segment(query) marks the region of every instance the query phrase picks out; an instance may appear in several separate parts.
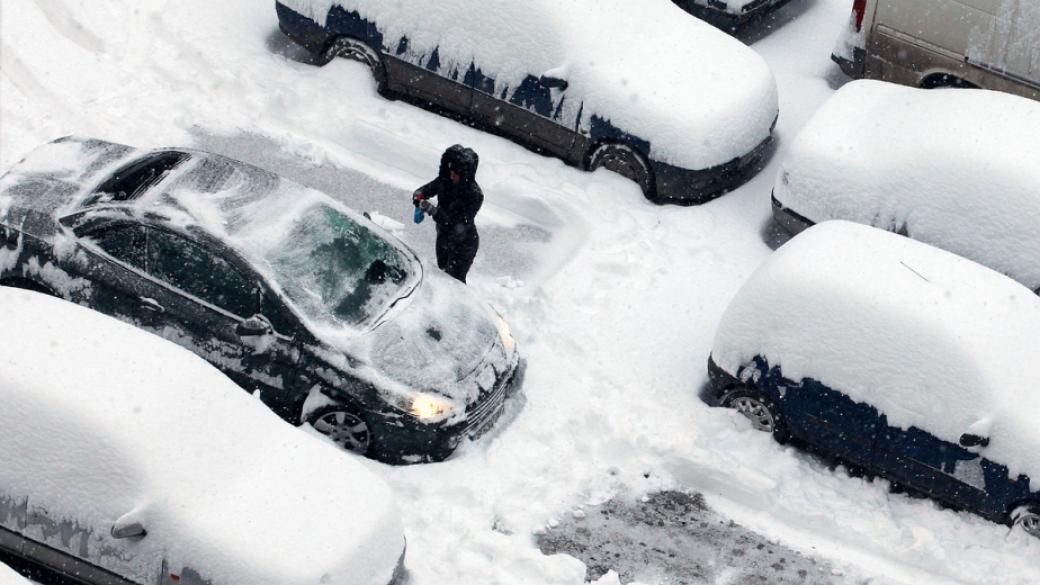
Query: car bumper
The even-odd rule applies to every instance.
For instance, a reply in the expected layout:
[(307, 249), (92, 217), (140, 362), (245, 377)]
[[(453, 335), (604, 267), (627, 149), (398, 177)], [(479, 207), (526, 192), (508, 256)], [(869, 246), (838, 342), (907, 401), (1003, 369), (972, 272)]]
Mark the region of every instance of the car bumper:
[(860, 47), (852, 47), (853, 60), (832, 53), (831, 58), (840, 68), (845, 74), (854, 79), (858, 79), (863, 77), (865, 71), (866, 53), (864, 49)]
[(492, 390), (484, 395), (481, 400), (467, 408), (466, 418), (463, 422), (452, 424), (426, 424), (409, 415), (399, 414), (385, 416), (374, 422), (373, 434), (381, 438), (380, 443), (375, 446), (373, 457), (383, 462), (395, 464), (408, 464), (441, 461), (450, 456), (465, 438), (476, 439), (490, 431), (501, 416), (507, 400), (521, 390), (527, 362), (519, 358), (512, 370), (499, 378)]
[(784, 206), (775, 196), (771, 196), (772, 202), (773, 217), (776, 223), (793, 235), (796, 235), (815, 224), (812, 221)]
[(756, 0), (743, 7), (739, 13), (730, 12), (724, 0), (703, 0), (699, 2), (695, 0), (676, 0), (678, 4), (686, 10), (706, 20), (715, 26), (723, 28), (736, 28), (745, 24), (757, 17), (788, 2), (790, 0)]
[(722, 405), (723, 399), (730, 389), (743, 384), (737, 378), (723, 369), (715, 363), (713, 356), (709, 356), (707, 362), (707, 366), (709, 382), (703, 390), (700, 395), (701, 400), (710, 406), (718, 407)]
[(707, 202), (736, 188), (748, 181), (760, 168), (760, 164), (771, 151), (773, 143), (771, 134), (749, 153), (721, 165), (701, 170), (691, 170), (656, 161), (650, 161), (656, 184), (656, 201), (686, 204), (699, 204)]
[(276, 2), (275, 5), (281, 31), (292, 40), (304, 47), (313, 54), (319, 54), (324, 50), (328, 40), (327, 30), (311, 19), (291, 9), (280, 2)]

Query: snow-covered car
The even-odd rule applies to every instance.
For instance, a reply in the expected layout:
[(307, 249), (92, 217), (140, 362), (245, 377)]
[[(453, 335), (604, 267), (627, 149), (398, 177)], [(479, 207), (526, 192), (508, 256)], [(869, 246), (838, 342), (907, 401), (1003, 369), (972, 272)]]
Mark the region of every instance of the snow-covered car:
[(742, 43), (687, 14), (667, 0), (632, 2), (628, 0), (534, 0), (428, 1), (420, 0), (277, 0), (276, 5), (281, 30), (326, 63), (337, 56), (360, 61), (370, 68), (382, 93), (404, 97), (420, 105), (465, 118), (490, 131), (584, 169), (607, 168), (635, 181), (650, 199), (701, 203), (746, 181), (765, 154), (778, 113), (777, 85), (765, 61)]
[(969, 510), (995, 522), (1017, 526), (1040, 538), (1040, 483), (1029, 478), (1040, 478), (1040, 394), (1030, 365), (1040, 360), (1040, 299), (1010, 279), (954, 254), (884, 231), (854, 223), (837, 221), (816, 225), (783, 246), (758, 269), (736, 295), (722, 316), (708, 364), (712, 387), (707, 402), (737, 409), (759, 430), (769, 432), (778, 440), (792, 439), (958, 509)]
[(833, 219), (843, 219), (893, 231), (958, 254), (1008, 275), (1034, 291), (1040, 289), (1040, 165), (1036, 165), (1036, 153), (1040, 152), (1040, 103), (1020, 97), (983, 90), (929, 91), (864, 79), (843, 86), (814, 116), (795, 139), (783, 161), (773, 191), (773, 210), (776, 221), (794, 234), (812, 224)]
[(33, 292), (0, 287), (0, 417), (0, 550), (91, 585), (316, 585), (320, 583), (383, 585), (399, 581), (405, 544), (402, 525), (388, 486), (361, 464), (321, 438), (284, 424), (271, 411), (193, 353), (97, 312)]
[(1040, 45), (1037, 41), (1037, 32), (1040, 28), (1040, 4), (1033, 0), (852, 0), (852, 14), (832, 53), (832, 59), (852, 78), (878, 79), (923, 88), (953, 87), (962, 88), (981, 88), (1007, 92), (1033, 99), (1040, 99)]
[(787, 2), (789, 0), (673, 0), (676, 4), (695, 15), (726, 30), (732, 30), (740, 27)]
[(326, 195), (252, 166), (209, 153), (180, 149), (142, 150), (102, 141), (70, 138), (39, 147), (0, 179), (0, 284), (40, 290), (107, 313), (193, 350), (292, 423), (307, 423), (348, 449), (391, 463), (444, 459), (466, 436), (478, 436), (494, 424), (509, 394), (520, 385), (522, 365), (507, 323), (470, 289), (437, 270), (427, 272), (413, 252), (393, 236)]

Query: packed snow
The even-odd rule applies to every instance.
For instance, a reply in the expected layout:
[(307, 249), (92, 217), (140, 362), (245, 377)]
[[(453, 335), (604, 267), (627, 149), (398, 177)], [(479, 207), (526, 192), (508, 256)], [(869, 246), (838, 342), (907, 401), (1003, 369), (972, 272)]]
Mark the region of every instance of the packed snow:
[(1034, 422), (1040, 403), (1031, 372), (1020, 365), (1040, 359), (1035, 333), (1040, 330), (1040, 300), (1029, 290), (1002, 275), (956, 255), (883, 230), (844, 221), (830, 221), (809, 228), (773, 254), (742, 287), (721, 318), (712, 353), (715, 363), (732, 374), (759, 355), (791, 380), (814, 379), (886, 414), (891, 424), (905, 429), (915, 426), (956, 445), (962, 434), (986, 429), (991, 441), (985, 455), (1019, 473), (1040, 478), (1040, 434)]
[(30, 585), (30, 582), (26, 579), (22, 577), (12, 569), (0, 561), (0, 585)]
[[(368, 585), (386, 585), (404, 548), (399, 517), (386, 483), (331, 445), (285, 424), (266, 407), (195, 355), (158, 337), (76, 305), (32, 292), (0, 287), (0, 330), (19, 333), (0, 340), (0, 498), (30, 499), (32, 506), (43, 508), (54, 522), (75, 521), (84, 533), (76, 548), (148, 583), (163, 558), (174, 574), (191, 567), (213, 583), (308, 584), (338, 581)], [(107, 532), (114, 523), (141, 522), (148, 536), (124, 547), (130, 555), (122, 556)], [(48, 543), (46, 527), (29, 522), (26, 535)]]
[(399, 39), (408, 38), (407, 49), (399, 58), (424, 65), (436, 49), (442, 70), (465, 72), (472, 64), (512, 95), (527, 75), (551, 75), (568, 81), (561, 120), (578, 120), (588, 130), (593, 115), (606, 119), (622, 130), (651, 142), (651, 159), (690, 169), (706, 169), (747, 154), (769, 137), (771, 126), (778, 113), (776, 84), (765, 62), (745, 45), (690, 15), (666, 0), (634, 3), (628, 0), (527, 0), (442, 1), (432, 4), (424, 0), (283, 0), (284, 4), (324, 26), (330, 9), (336, 5), (358, 13), (378, 28), (387, 47), (397, 48)]
[(1033, 290), (1040, 289), (1040, 166), (1035, 164), (1035, 154), (1040, 151), (1040, 102), (987, 90), (933, 91), (910, 88), (879, 81), (861, 80), (844, 85), (801, 130), (782, 162), (773, 194), (784, 206), (814, 222), (840, 218), (894, 231), (962, 255), (1010, 276)]
[(0, 73), (0, 167), (7, 169), (39, 144), (73, 132), (144, 147), (202, 144), (320, 188), (353, 207), (375, 212), (433, 267), (433, 228), (411, 224), (411, 191), (435, 176), (441, 151), (458, 142), (474, 148), (482, 155), (478, 180), (488, 198), (477, 219), (483, 241), (468, 283), (508, 319), (529, 364), (525, 385), (526, 405), (514, 404), (497, 429), (443, 463), (403, 468), (368, 465), (396, 489), (408, 540), (406, 563), (412, 585), (488, 584), (584, 585), (586, 569), (574, 557), (540, 554), (532, 535), (563, 516), (618, 496), (675, 488), (703, 492), (708, 504), (726, 517), (784, 545), (833, 563), (833, 582), (884, 585), (1034, 585), (1040, 570), (1040, 545), (1009, 538), (1007, 528), (888, 492), (887, 484), (848, 477), (752, 431), (735, 412), (703, 406), (695, 394), (706, 381), (705, 364), (720, 315), (748, 275), (770, 254), (770, 193), (781, 159), (800, 127), (845, 79), (828, 56), (851, 10), (848, 0), (803, 0), (789, 3), (743, 34), (775, 72), (782, 112), (777, 129), (779, 150), (768, 168), (738, 190), (696, 209), (649, 205), (634, 185), (608, 172), (584, 173), (442, 117), (379, 97), (366, 68), (341, 60), (317, 69), (278, 30), (273, 8), (250, 0), (141, 2), (128, 11), (122, 1), (60, 2), (4, 5)]

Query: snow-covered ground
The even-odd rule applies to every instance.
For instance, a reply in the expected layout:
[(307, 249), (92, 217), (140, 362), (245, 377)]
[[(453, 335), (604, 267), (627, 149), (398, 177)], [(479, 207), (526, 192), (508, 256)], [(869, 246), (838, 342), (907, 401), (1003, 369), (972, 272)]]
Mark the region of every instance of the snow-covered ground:
[[(497, 583), (578, 585), (585, 581), (585, 567), (572, 557), (541, 555), (534, 534), (574, 511), (621, 495), (680, 488), (704, 493), (708, 504), (737, 523), (876, 583), (1027, 585), (1040, 576), (1040, 544), (1014, 537), (1003, 527), (887, 491), (886, 482), (857, 480), (752, 431), (734, 412), (708, 408), (697, 399), (718, 318), (745, 278), (770, 253), (769, 198), (778, 158), (746, 186), (703, 207), (660, 207), (647, 203), (633, 184), (604, 171), (591, 175), (411, 106), (379, 98), (363, 67), (346, 61), (315, 68), (278, 33), (272, 2), (249, 0), (118, 1), (4, 0), (0, 14), (0, 168), (7, 168), (37, 144), (71, 132), (142, 146), (197, 144), (264, 166), (340, 197), (348, 186), (364, 185), (369, 194), (347, 203), (384, 216), (383, 222), (430, 260), (433, 228), (410, 224), (410, 191), (434, 175), (442, 148), (460, 141), (482, 155), (478, 179), (487, 197), (481, 216), (482, 246), (469, 281), (509, 319), (529, 364), (525, 401), (514, 404), (508, 424), (441, 464), (396, 468), (365, 462), (396, 488), (408, 540), (407, 565), (413, 585)], [(848, 18), (848, 0), (797, 0), (741, 36), (771, 64), (780, 90), (778, 156), (812, 113), (845, 80), (829, 60), (831, 47)]]

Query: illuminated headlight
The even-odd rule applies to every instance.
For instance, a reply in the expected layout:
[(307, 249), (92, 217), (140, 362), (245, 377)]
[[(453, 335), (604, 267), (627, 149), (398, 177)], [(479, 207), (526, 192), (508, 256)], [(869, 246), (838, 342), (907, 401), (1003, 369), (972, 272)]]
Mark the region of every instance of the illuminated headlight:
[(409, 411), (415, 417), (425, 422), (431, 422), (445, 417), (452, 409), (452, 404), (446, 399), (437, 395), (419, 392), (415, 394), (412, 398)]
[(496, 314), (497, 319), (496, 323), (499, 335), (502, 343), (507, 352), (510, 353), (514, 350), (515, 344), (508, 324), (501, 316)]

